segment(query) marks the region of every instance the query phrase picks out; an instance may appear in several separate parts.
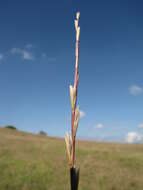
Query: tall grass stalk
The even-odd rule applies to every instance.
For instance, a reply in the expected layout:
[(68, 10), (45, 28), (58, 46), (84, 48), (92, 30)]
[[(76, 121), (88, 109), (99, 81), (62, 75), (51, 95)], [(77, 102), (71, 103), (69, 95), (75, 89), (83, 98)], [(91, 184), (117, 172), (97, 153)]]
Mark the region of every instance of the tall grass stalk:
[(78, 189), (79, 177), (79, 168), (76, 168), (75, 165), (75, 149), (76, 135), (80, 117), (80, 111), (78, 106), (77, 105), (77, 95), (78, 89), (79, 71), (79, 42), (80, 32), (79, 21), (80, 13), (78, 12), (76, 13), (75, 26), (76, 35), (75, 54), (75, 71), (74, 86), (70, 85), (69, 89), (70, 91), (71, 110), (71, 135), (67, 133), (65, 137), (66, 146), (68, 158), (69, 160), (70, 170), (70, 174), (71, 190), (76, 190)]

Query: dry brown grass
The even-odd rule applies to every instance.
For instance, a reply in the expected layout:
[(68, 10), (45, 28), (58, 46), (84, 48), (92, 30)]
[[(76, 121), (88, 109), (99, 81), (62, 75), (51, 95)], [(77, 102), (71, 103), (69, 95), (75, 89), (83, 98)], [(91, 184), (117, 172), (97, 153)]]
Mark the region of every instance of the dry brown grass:
[[(22, 132), (14, 131), (0, 128), (0, 135), (0, 190), (58, 190), (69, 189), (69, 170), (65, 150), (64, 140), (55, 138), (51, 138), (38, 135), (34, 135)], [(80, 165), (80, 179), (79, 190), (143, 190), (143, 145), (130, 145), (124, 144), (102, 143), (91, 142), (83, 141), (78, 143), (76, 152), (77, 156), (76, 165)]]

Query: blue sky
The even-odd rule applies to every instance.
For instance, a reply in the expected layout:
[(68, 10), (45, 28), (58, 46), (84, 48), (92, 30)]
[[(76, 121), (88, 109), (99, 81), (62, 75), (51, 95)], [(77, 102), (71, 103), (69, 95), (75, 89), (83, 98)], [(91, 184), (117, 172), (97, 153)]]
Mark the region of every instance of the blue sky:
[(73, 84), (74, 74), (74, 59), (75, 35), (74, 22), (75, 14), (78, 9), (81, 13), (80, 24), (81, 29), (80, 46), (80, 68), (78, 102), (83, 116), (80, 121), (78, 136), (84, 138), (91, 138), (91, 139), (136, 142), (143, 140), (143, 56), (143, 2), (132, 0), (108, 0), (94, 1), (72, 0), (41, 0), (33, 1), (11, 0), (0, 1), (0, 103), (0, 126), (10, 124), (15, 125), (18, 129), (33, 132), (44, 130), (50, 135), (59, 136), (64, 136), (65, 132), (70, 130), (70, 112), (69, 85)]

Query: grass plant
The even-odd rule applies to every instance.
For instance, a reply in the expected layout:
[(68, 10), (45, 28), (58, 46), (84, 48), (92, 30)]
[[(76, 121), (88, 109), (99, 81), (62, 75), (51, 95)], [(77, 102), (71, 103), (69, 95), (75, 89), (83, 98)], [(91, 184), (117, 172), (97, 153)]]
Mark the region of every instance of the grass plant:
[(75, 149), (76, 135), (80, 117), (80, 111), (78, 106), (77, 105), (77, 96), (78, 88), (79, 70), (79, 44), (80, 30), (79, 23), (80, 13), (78, 12), (76, 13), (75, 26), (76, 35), (75, 56), (75, 73), (74, 86), (70, 85), (69, 90), (70, 88), (70, 92), (71, 110), (71, 135), (67, 133), (65, 137), (66, 146), (67, 152), (70, 168), (70, 174), (71, 190), (76, 190), (78, 189), (79, 177), (79, 168), (76, 168), (75, 165)]

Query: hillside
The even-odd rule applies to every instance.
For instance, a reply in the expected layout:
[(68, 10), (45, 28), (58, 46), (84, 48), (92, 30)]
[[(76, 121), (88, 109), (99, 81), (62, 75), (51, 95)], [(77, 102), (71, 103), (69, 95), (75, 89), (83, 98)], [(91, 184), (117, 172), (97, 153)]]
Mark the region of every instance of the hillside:
[[(22, 132), (15, 131), (13, 130), (0, 128), (0, 190), (69, 190), (69, 173), (67, 160), (65, 150), (65, 145), (62, 139), (51, 138), (38, 135), (34, 135)], [(143, 145), (137, 145), (117, 144), (107, 143), (85, 142), (77, 142), (77, 149), (76, 153), (77, 157), (77, 165), (80, 165), (80, 179), (79, 190), (143, 190)]]

